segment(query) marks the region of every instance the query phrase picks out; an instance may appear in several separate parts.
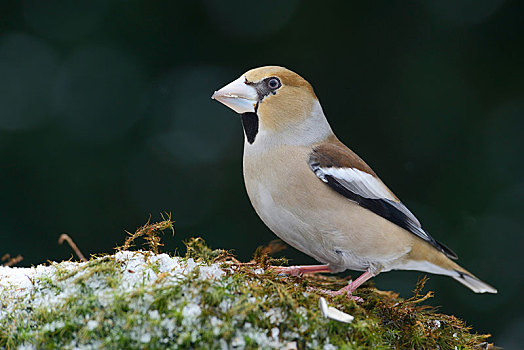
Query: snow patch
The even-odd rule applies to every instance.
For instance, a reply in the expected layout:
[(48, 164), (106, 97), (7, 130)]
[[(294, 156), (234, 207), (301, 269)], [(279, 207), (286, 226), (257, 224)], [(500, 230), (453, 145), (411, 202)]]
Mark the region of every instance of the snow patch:
[[(218, 264), (208, 264), (190, 259), (140, 251), (120, 251), (111, 256), (106, 256), (81, 263), (69, 262), (55, 263), (28, 268), (0, 267), (0, 320), (22, 323), (31, 338), (39, 332), (59, 332), (66, 327), (75, 326), (84, 334), (95, 334), (108, 329), (112, 332), (104, 341), (98, 340), (82, 341), (75, 336), (60, 347), (71, 349), (94, 349), (119, 340), (122, 328), (134, 343), (146, 347), (161, 343), (168, 347), (185, 346), (198, 343), (202, 326), (208, 328), (216, 338), (215, 347), (224, 349), (252, 347), (274, 349), (296, 349), (300, 333), (308, 329), (308, 310), (301, 306), (295, 311), (300, 318), (300, 329), (288, 329), (289, 312), (279, 307), (271, 307), (260, 316), (266, 318), (272, 325), (270, 329), (264, 329), (245, 321), (244, 316), (231, 311), (247, 298), (249, 305), (266, 304), (275, 297), (271, 295), (256, 296), (235, 293), (227, 294), (214, 308), (216, 314), (210, 316), (203, 300), (202, 290), (195, 288), (195, 281), (213, 281), (207, 288), (215, 286), (221, 290), (231, 288), (235, 282), (232, 269)], [(44, 324), (34, 322), (30, 315), (36, 310), (45, 310), (50, 313), (63, 308), (66, 303), (87, 309), (89, 313), (67, 318), (67, 323), (55, 319)], [(129, 312), (123, 317), (105, 317), (99, 310), (111, 309), (117, 303), (124, 303)], [(170, 291), (177, 290), (176, 297), (162, 300), (166, 305), (159, 309), (156, 297), (159, 290)], [(318, 347), (319, 342), (328, 350), (330, 343), (319, 334), (310, 346)], [(31, 350), (38, 348), (29, 342), (19, 345), (19, 349)], [(234, 332), (230, 341), (222, 339), (224, 329)], [(252, 285), (261, 285), (261, 279), (251, 279)], [(259, 268), (254, 271), (257, 275), (263, 274), (265, 270)]]

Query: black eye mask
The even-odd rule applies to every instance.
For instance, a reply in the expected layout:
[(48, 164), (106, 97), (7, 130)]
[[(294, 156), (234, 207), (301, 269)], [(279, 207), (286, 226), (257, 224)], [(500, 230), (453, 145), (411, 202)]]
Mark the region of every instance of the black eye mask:
[(280, 81), (277, 77), (269, 77), (255, 83), (250, 82), (246, 82), (246, 84), (253, 86), (257, 92), (259, 101), (261, 101), (270, 94), (276, 94), (277, 91), (282, 85)]

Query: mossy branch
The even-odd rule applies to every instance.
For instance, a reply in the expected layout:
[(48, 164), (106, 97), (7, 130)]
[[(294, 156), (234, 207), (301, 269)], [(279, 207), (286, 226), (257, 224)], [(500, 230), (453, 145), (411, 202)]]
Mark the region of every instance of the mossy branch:
[[(365, 301), (357, 303), (342, 296), (331, 297), (321, 294), (321, 289), (337, 289), (347, 284), (348, 280), (326, 275), (282, 276), (267, 268), (282, 261), (270, 256), (284, 246), (277, 241), (256, 250), (252, 261), (241, 263), (229, 251), (209, 248), (201, 237), (186, 241), (187, 252), (184, 257), (159, 254), (161, 232), (174, 227), (169, 214), (160, 223), (147, 223), (130, 236), (116, 254), (90, 258), (86, 263), (64, 262), (41, 268), (46, 274), (27, 274), (31, 282), (26, 284), (27, 294), (21, 286), (13, 289), (0, 287), (0, 346), (8, 349), (31, 345), (36, 348), (101, 347), (124, 348), (211, 348), (232, 347), (251, 349), (260, 348), (276, 348), (407, 349), (495, 349), (487, 341), (489, 335), (477, 334), (463, 321), (453, 316), (437, 313), (435, 308), (424, 304), (434, 293), (423, 291), (426, 277), (419, 280), (410, 298), (402, 299), (396, 293), (378, 290), (369, 282), (354, 292)], [(320, 311), (317, 303), (322, 295), (329, 305), (354, 316), (353, 322), (348, 324), (326, 319)], [(144, 237), (151, 250), (136, 252), (127, 251), (138, 237)]]

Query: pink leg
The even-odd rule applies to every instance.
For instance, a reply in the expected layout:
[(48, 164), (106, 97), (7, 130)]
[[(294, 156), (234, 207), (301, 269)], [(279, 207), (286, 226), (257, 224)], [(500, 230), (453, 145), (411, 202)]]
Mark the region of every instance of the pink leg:
[(346, 286), (337, 291), (321, 290), (325, 293), (334, 296), (336, 295), (347, 294), (347, 297), (356, 301), (361, 301), (362, 303), (363, 299), (352, 295), (353, 292), (361, 285), (368, 280), (376, 275), (368, 270), (360, 276), (355, 280), (350, 283)]
[(302, 266), (290, 266), (286, 267), (280, 266), (272, 266), (271, 269), (278, 273), (289, 274), (287, 275), (298, 276), (302, 274), (309, 273), (331, 272), (329, 266), (330, 265), (304, 265)]
[(360, 276), (349, 284), (341, 289), (335, 292), (334, 293), (333, 291), (334, 295), (338, 295), (342, 294), (346, 292), (349, 296), (350, 295), (361, 285), (368, 280), (375, 276), (375, 275), (368, 270), (369, 271), (366, 271)]

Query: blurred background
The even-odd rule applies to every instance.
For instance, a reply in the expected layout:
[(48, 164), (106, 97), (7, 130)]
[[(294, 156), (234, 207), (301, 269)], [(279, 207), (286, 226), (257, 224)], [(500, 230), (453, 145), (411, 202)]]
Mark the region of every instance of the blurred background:
[[(233, 249), (241, 259), (248, 260), (256, 247), (275, 238), (253, 211), (244, 189), (241, 164), (243, 137), (239, 116), (210, 98), (212, 93), (250, 68), (269, 64), (284, 65), (310, 80), (338, 137), (365, 159), (415, 214), (427, 230), (458, 253), (461, 264), (500, 290), (498, 295), (475, 295), (448, 277), (430, 276), (428, 288), (437, 292), (430, 304), (440, 306), (441, 311), (465, 318), (477, 331), (493, 333), (495, 343), (508, 349), (521, 348), (524, 341), (523, 285), (524, 175), (524, 2), (497, 0), (461, 1), (441, 0), (359, 3), (305, 1), (257, 2), (208, 0), (187, 2), (135, 0), (39, 1), (1, 0), (0, 15), (0, 254), (23, 255), (23, 266), (72, 257), (69, 247), (56, 245), (60, 233), (69, 233), (85, 254), (109, 252), (152, 215), (152, 221), (160, 220), (160, 212), (171, 212), (175, 221), (175, 237), (165, 235), (165, 250), (183, 249), (182, 240), (200, 235), (214, 248)], [(395, 290), (408, 297), (420, 273), (414, 272), (390, 272), (373, 279), (379, 288)], [(295, 264), (313, 263), (308, 257), (290, 248), (282, 253)]]

